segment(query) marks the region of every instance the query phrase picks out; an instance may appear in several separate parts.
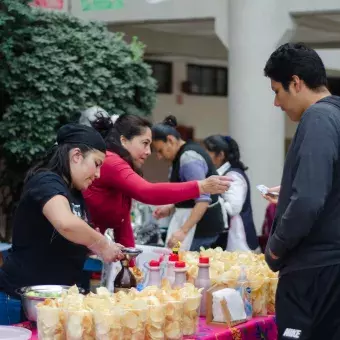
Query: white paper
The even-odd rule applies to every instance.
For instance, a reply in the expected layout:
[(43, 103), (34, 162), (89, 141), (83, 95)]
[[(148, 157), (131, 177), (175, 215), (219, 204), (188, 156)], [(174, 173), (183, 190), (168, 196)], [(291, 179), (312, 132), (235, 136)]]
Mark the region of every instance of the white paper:
[(228, 288), (216, 291), (212, 294), (213, 298), (212, 308), (213, 318), (213, 322), (226, 322), (221, 305), (221, 301), (225, 300), (231, 316), (231, 321), (235, 321), (242, 320), (246, 319), (246, 315), (243, 301), (241, 296), (239, 292), (234, 289)]

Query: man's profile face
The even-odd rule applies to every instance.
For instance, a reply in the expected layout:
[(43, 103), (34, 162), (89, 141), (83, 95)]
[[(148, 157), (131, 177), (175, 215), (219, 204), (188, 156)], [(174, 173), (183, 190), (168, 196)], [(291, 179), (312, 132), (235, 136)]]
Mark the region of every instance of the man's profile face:
[(302, 113), (298, 98), (298, 93), (292, 81), (290, 84), (288, 90), (283, 87), (281, 82), (278, 82), (274, 80), (271, 80), (271, 88), (275, 94), (274, 105), (281, 108), (281, 110), (285, 112), (292, 121), (299, 121), (301, 117)]

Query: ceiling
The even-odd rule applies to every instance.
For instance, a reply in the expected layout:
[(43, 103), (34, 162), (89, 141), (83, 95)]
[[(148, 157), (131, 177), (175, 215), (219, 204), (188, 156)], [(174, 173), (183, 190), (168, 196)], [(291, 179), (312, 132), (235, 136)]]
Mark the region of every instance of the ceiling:
[(196, 20), (178, 21), (160, 22), (137, 24), (133, 24), (132, 27), (137, 28), (144, 28), (159, 32), (178, 34), (190, 35), (197, 36), (203, 36), (207, 37), (215, 35), (214, 19), (205, 19), (203, 20)]
[(296, 24), (296, 28), (295, 33), (293, 36), (293, 41), (302, 41), (311, 45), (316, 48), (340, 48), (340, 13), (328, 13), (326, 14), (305, 14), (293, 15), (294, 20)]
[[(296, 26), (292, 33), (292, 41), (297, 42), (304, 42), (315, 48), (340, 48), (340, 13), (314, 14), (293, 14), (292, 16)], [(138, 29), (146, 29), (158, 33), (167, 33), (176, 35), (180, 35), (209, 38), (216, 37), (215, 28), (215, 22), (213, 18), (209, 19), (191, 20), (167, 21), (163, 21), (125, 24), (119, 26), (123, 27), (127, 27), (131, 30), (138, 32)]]

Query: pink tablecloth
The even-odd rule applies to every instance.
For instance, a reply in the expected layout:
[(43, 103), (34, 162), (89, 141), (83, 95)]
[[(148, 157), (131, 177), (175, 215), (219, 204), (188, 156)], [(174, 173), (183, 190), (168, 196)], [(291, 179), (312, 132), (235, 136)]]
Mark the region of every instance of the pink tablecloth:
[[(244, 323), (230, 329), (226, 329), (222, 327), (210, 325), (206, 325), (205, 318), (200, 318), (199, 331), (195, 335), (184, 337), (188, 340), (227, 340), (277, 340), (277, 330), (274, 316), (269, 316), (267, 317), (257, 317), (246, 323)], [(32, 330), (32, 336), (31, 340), (36, 340), (38, 339), (36, 330), (34, 325), (29, 322), (26, 322), (16, 326), (24, 327)]]

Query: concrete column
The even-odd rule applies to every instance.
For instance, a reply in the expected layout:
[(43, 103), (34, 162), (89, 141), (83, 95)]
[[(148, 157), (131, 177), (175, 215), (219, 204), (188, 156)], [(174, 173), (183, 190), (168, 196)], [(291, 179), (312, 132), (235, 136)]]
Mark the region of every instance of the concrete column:
[(255, 187), (259, 184), (264, 184), (270, 187), (280, 184), (284, 160), (284, 150), (285, 128), (284, 117), (285, 113), (274, 107), (274, 94), (270, 87), (270, 80), (263, 75), (264, 66), (270, 55), (281, 43), (285, 42), (287, 29), (291, 29), (291, 21), (283, 1), (273, 0), (229, 0), (228, 15), (228, 67), (229, 71), (228, 116), (228, 133), (239, 143), (242, 160), (249, 167), (248, 174), (250, 178), (255, 223), (258, 232), (260, 232), (267, 204)]

